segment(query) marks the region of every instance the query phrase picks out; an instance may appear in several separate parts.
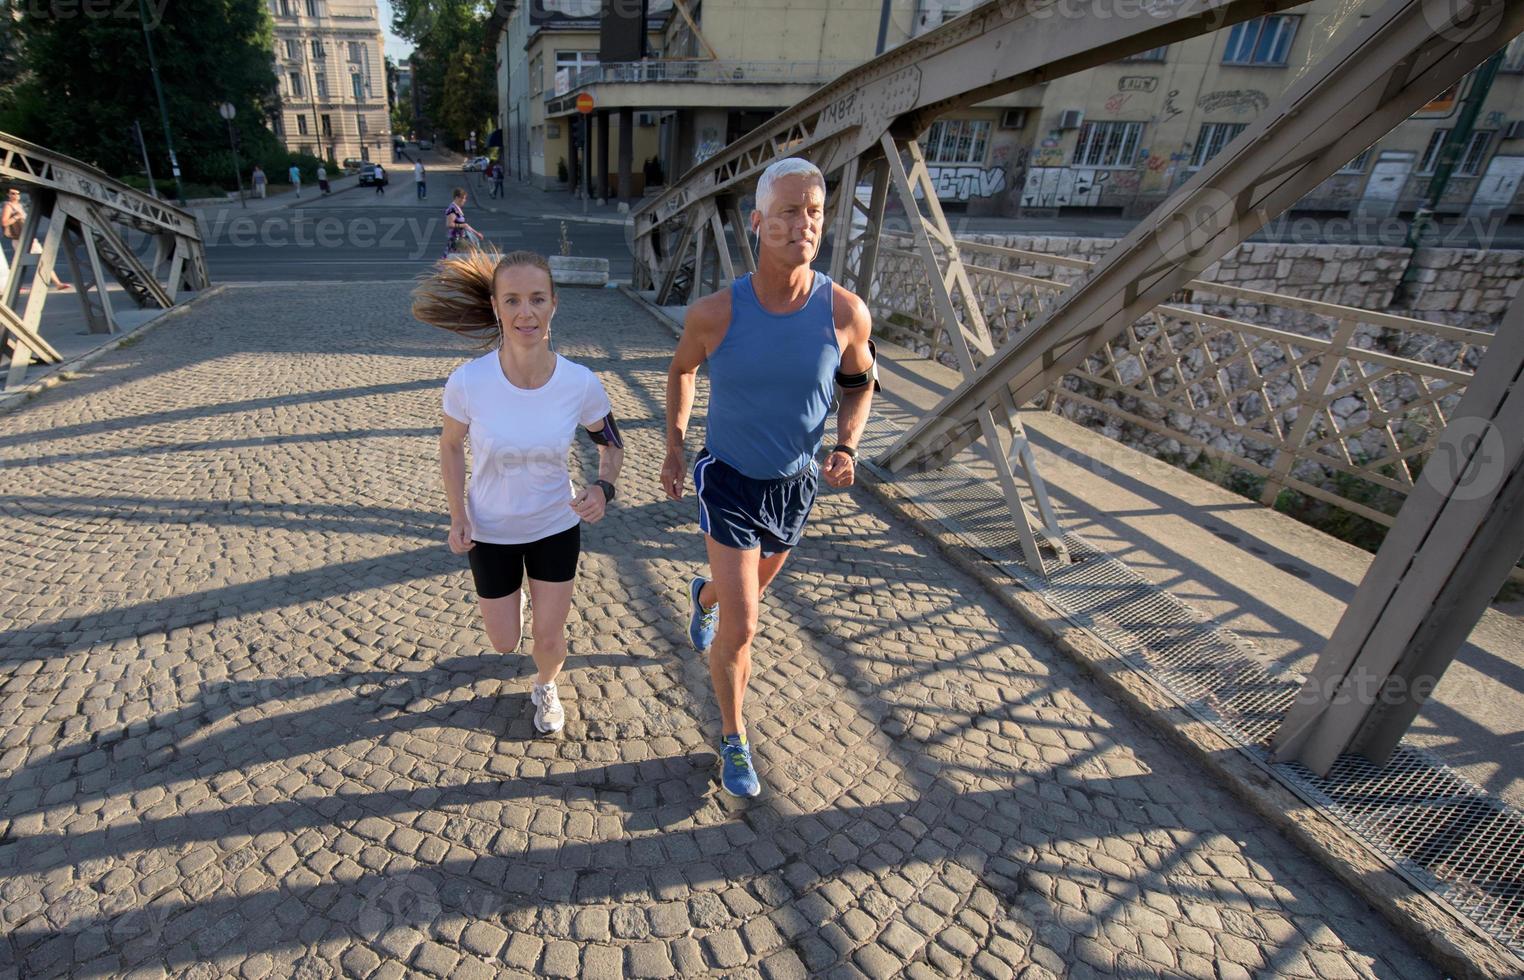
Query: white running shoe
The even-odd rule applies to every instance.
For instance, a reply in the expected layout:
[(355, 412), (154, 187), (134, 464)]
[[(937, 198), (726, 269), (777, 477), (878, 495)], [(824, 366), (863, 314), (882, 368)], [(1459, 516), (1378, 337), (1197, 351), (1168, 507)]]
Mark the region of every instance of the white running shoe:
[(544, 685), (532, 681), (531, 690), (531, 699), (537, 708), (534, 718), (534, 725), (541, 734), (548, 734), (561, 731), (564, 726), (565, 719), (564, 710), (559, 699), (556, 683), (554, 681)]

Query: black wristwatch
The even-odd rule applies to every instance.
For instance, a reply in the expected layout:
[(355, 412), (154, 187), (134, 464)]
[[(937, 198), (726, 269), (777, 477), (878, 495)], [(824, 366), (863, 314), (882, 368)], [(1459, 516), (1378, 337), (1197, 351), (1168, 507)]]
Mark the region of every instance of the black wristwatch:
[(843, 444), (838, 444), (832, 449), (832, 453), (840, 452), (849, 456), (852, 460), (856, 461), (857, 457), (857, 452), (854, 447)]
[(610, 502), (616, 497), (616, 489), (614, 484), (608, 481), (601, 479), (596, 479), (593, 484), (603, 489), (606, 503)]

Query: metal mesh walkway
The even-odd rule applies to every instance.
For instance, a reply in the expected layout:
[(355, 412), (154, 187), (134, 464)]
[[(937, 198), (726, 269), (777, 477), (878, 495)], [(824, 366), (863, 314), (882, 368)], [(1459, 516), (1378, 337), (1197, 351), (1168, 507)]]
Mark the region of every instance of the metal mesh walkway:
[[(940, 470), (894, 476), (874, 466), (879, 477), (892, 483), (974, 550), (1050, 604), (1075, 625), (1096, 636), (1277, 779), (1380, 853), (1405, 877), (1516, 954), (1524, 957), (1524, 813), (1488, 794), (1423, 750), (1403, 744), (1385, 767), (1377, 768), (1358, 756), (1344, 755), (1325, 779), (1296, 764), (1271, 764), (1266, 745), (1302, 686), (1299, 676), (1276, 672), (1251, 656), (1245, 642), (1075, 535), (1065, 535), (1074, 563), (1053, 569), (1047, 580), (1029, 571), (999, 488), (955, 463)], [(891, 447), (904, 430), (891, 421), (875, 417), (864, 436), (862, 457), (870, 459)]]

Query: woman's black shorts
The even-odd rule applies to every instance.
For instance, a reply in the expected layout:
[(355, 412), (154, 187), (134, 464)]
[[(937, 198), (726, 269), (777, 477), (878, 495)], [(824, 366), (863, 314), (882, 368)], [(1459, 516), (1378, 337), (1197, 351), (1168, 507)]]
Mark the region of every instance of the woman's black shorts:
[(467, 554), (479, 597), (493, 599), (509, 596), (520, 589), (526, 569), (529, 578), (544, 582), (566, 582), (574, 579), (580, 550), (580, 523), (567, 530), (533, 542), (511, 545), (476, 542)]

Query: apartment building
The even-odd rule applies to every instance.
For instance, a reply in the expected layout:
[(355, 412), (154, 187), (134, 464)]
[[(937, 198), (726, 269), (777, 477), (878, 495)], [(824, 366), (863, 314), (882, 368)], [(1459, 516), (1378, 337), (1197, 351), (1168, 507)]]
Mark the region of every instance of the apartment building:
[[(1014, 196), (980, 205), (1007, 213), (1073, 208), (1127, 215), (1147, 213), (1227, 146), (1314, 64), (1345, 39), (1376, 6), (1373, 1), (1350, 7), (1339, 0), (1318, 0), (1289, 12), (1264, 17), (1054, 81), (1047, 84), (1033, 140), (1012, 163)], [(1300, 201), (1296, 210), (1385, 216), (1412, 211), (1425, 194), (1444, 140), (1475, 77), (1439, 97), (1365, 151)], [(1519, 193), (1524, 160), (1524, 38), (1505, 51), (1500, 71), (1490, 84), (1473, 132), (1441, 202), (1445, 211), (1524, 210)]]
[[(1242, 132), (1316, 62), (1356, 28), (1377, 0), (1351, 6), (1341, 0), (1316, 0), (1292, 12), (1268, 16), (1049, 82), (947, 115), (923, 133), (922, 143), (940, 200), (973, 214), (1059, 213), (1068, 209), (1133, 216), (1147, 213)], [(598, 65), (597, 0), (537, 0), (504, 24), (499, 36), (499, 100), (518, 173), (546, 185), (555, 184), (558, 161), (576, 162), (580, 132), (578, 96), (591, 95), (599, 133), (608, 115), (635, 111), (637, 167), (653, 147), (667, 176), (681, 173), (839, 73), (966, 12), (973, 0), (857, 0), (843, 4), (747, 4), (741, 0), (698, 0), (673, 7), (653, 26), (647, 61)], [(1303, 199), (1299, 210), (1383, 216), (1412, 211), (1425, 194), (1443, 143), (1474, 81), (1469, 79), (1383, 138)], [(1521, 38), (1506, 51), (1442, 202), (1442, 210), (1524, 213), (1524, 42)]]
[(271, 122), (271, 127), (289, 149), (340, 160), (387, 160), (391, 141), (382, 32), (375, 0), (269, 0), (275, 35), (275, 60), (282, 106)]

